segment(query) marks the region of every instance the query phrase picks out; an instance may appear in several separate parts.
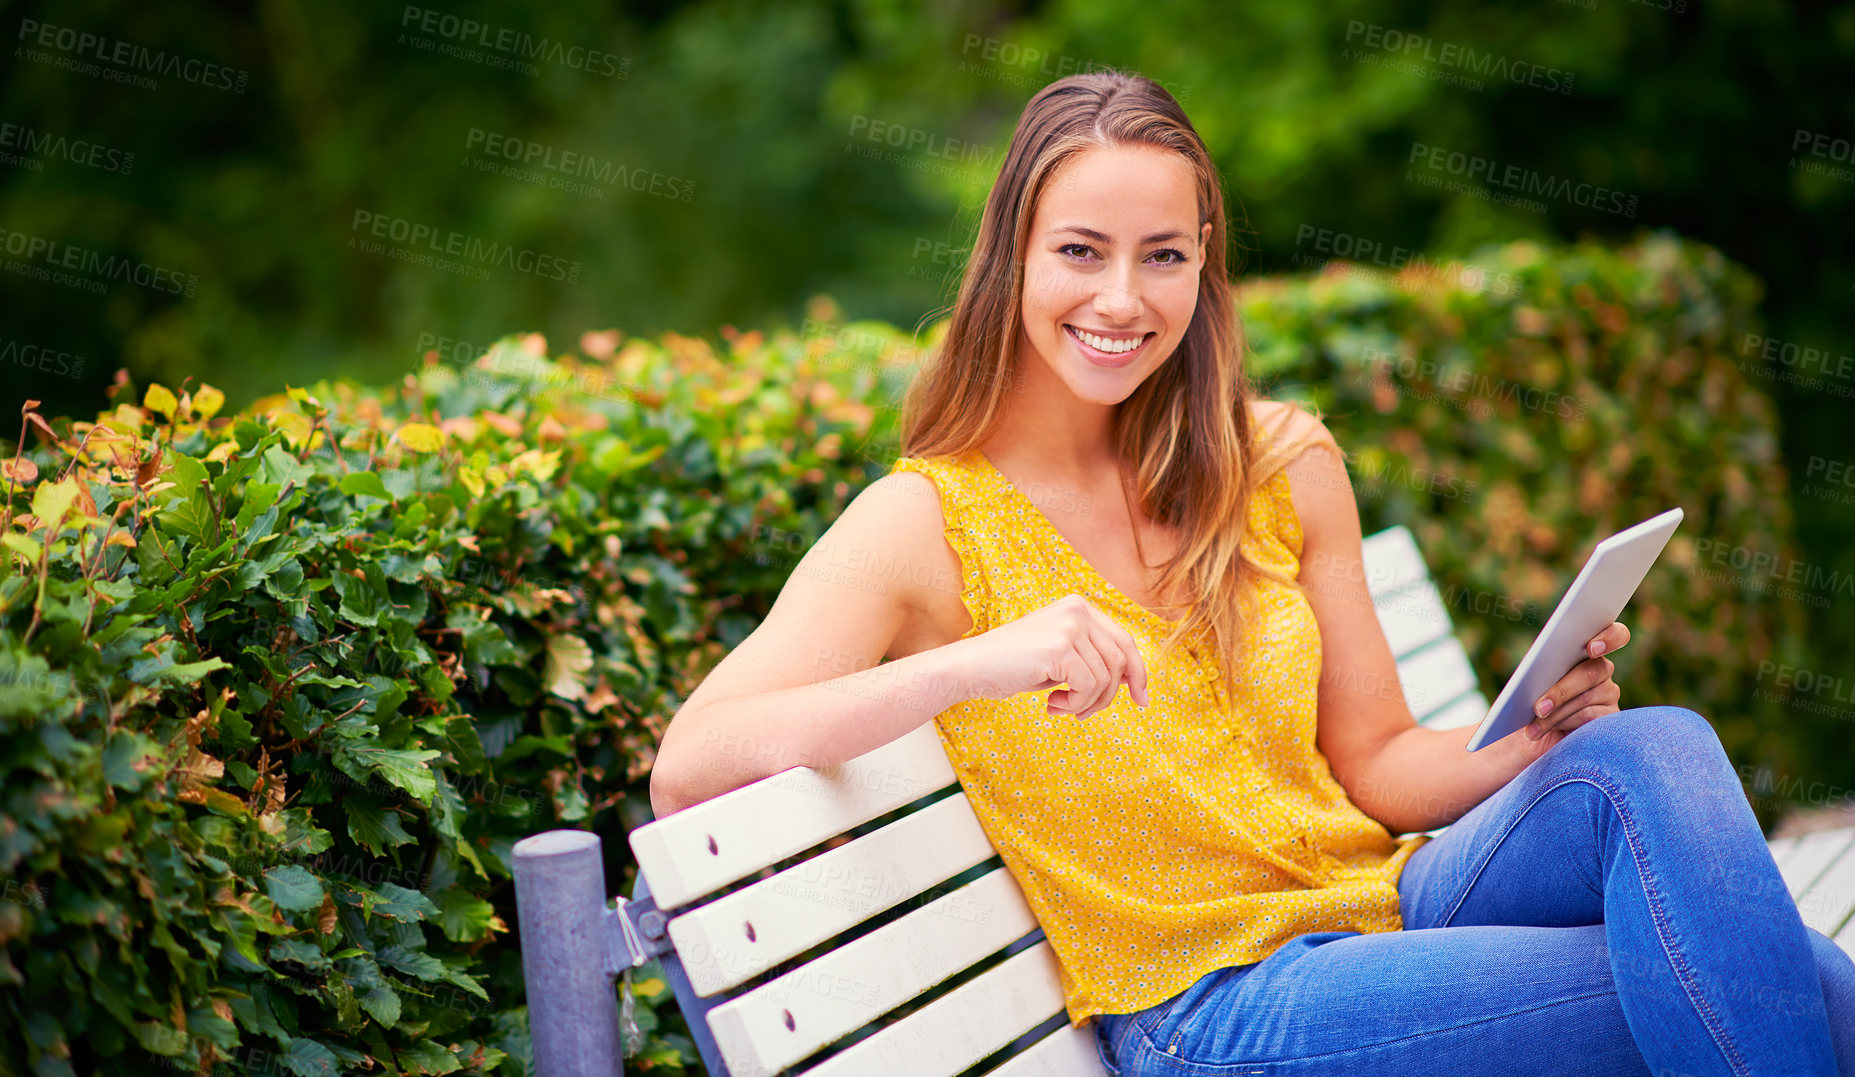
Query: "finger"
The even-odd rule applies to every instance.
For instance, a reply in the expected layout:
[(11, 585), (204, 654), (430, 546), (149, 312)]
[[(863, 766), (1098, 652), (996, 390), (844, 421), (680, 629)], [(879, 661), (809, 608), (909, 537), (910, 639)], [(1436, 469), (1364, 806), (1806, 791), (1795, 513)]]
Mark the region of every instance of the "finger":
[(1571, 729), (1580, 712), (1594, 706), (1611, 706), (1620, 702), (1620, 688), (1612, 681), (1607, 679), (1595, 685), (1555, 706), (1548, 716), (1538, 717), (1527, 726), (1528, 736), (1534, 739), (1555, 728)]
[(1051, 694), (1050, 705), (1052, 711), (1064, 711), (1080, 716), (1083, 700), (1091, 701), (1099, 695), (1102, 681), (1108, 677), (1108, 670), (1089, 640), (1087, 626), (1085, 621), (1082, 627), (1082, 637), (1073, 643), (1070, 657), (1065, 663), (1064, 670), (1069, 688), (1060, 707), (1055, 701), (1056, 692)]
[(1103, 666), (1105, 673), (1099, 692), (1080, 713), (1080, 717), (1086, 717), (1112, 704), (1125, 676), (1127, 660), (1119, 641), (1110, 628), (1099, 623), (1095, 623), (1090, 626), (1088, 642), (1084, 645), (1092, 650)]
[(1148, 689), (1146, 665), (1137, 642), (1132, 634), (1115, 622), (1102, 615), (1102, 621), (1118, 649), (1125, 656), (1124, 679), (1128, 685), (1130, 697), (1142, 708), (1151, 704)]
[(1555, 709), (1577, 695), (1611, 678), (1614, 672), (1614, 665), (1608, 658), (1595, 658), (1580, 662), (1535, 702), (1533, 713), (1537, 718), (1545, 718)]
[(1621, 622), (1613, 622), (1597, 634), (1587, 645), (1587, 654), (1594, 658), (1617, 650), (1628, 643), (1631, 637), (1629, 629)]
[(1598, 702), (1582, 706), (1575, 703), (1567, 707), (1567, 717), (1562, 721), (1554, 725), (1551, 731), (1555, 731), (1562, 736), (1605, 715), (1617, 713), (1620, 709), (1615, 702)]

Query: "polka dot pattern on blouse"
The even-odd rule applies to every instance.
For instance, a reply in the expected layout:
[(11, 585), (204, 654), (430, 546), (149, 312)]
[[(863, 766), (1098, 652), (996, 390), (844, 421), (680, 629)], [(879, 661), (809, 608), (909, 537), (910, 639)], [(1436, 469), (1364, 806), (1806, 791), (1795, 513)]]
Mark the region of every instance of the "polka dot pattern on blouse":
[[(1132, 1013), (1175, 996), (1211, 970), (1261, 961), (1289, 939), (1312, 932), (1401, 930), (1397, 880), (1403, 865), (1428, 835), (1396, 839), (1349, 800), (1314, 743), (1322, 640), (1304, 595), (1271, 580), (1259, 581), (1235, 675), (1222, 679), (1208, 630), (1181, 644), (1164, 664), (1156, 656), (1171, 624), (1116, 588), (1074, 550), (1041, 510), (978, 451), (951, 457), (901, 457), (891, 470), (925, 473), (938, 487), (948, 542), (960, 558), (962, 599), (974, 622), (968, 637), (1011, 622), (1074, 591), (1133, 633), (1147, 664), (1151, 706), (1137, 709), (1124, 687), (1111, 705), (1085, 719), (1045, 713), (1045, 692), (960, 702), (934, 718), (941, 742), (980, 822), (1022, 890), (1056, 954), (1072, 1025), (1098, 1013)], [(1303, 541), (1285, 473), (1277, 473), (1252, 497), (1245, 545), (1254, 560), (1295, 578)]]

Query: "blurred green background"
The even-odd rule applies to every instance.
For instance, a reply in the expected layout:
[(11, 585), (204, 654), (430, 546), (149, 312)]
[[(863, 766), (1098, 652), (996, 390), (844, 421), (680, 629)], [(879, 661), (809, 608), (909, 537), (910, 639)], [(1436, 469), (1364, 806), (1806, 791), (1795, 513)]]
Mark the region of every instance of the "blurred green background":
[[(1223, 169), (1234, 217), (1235, 262), (1244, 276), (1307, 271), (1338, 255), (1378, 270), (1520, 237), (1624, 240), (1661, 227), (1714, 245), (1764, 281), (1763, 330), (1743, 343), (1745, 367), (1778, 404), (1801, 557), (1821, 573), (1855, 574), (1855, 460), (1855, 235), (1855, 6), (1580, 0), (1509, 7), (1371, 2), (1340, 4), (1089, 2), (1015, 6), (956, 3), (643, 3), (539, 10), (526, 4), (372, 5), (263, 0), (246, 10), (79, 1), (4, 5), (8, 47), (0, 96), (0, 408), (39, 398), (51, 414), (91, 415), (116, 368), (176, 387), (189, 376), (224, 388), (232, 406), (323, 375), (395, 383), (430, 349), (463, 363), (509, 331), (536, 329), (563, 346), (591, 327), (718, 337), (721, 327), (802, 326), (809, 296), (830, 294), (848, 315), (918, 326), (941, 309), (1018, 111), (1037, 88), (1059, 76), (1108, 64), (1157, 78), (1179, 97)], [(1840, 730), (1855, 717), (1855, 598), (1808, 609), (1810, 651), (1769, 657), (1813, 672), (1811, 697), (1832, 711), (1795, 720)], [(1855, 774), (1800, 775), (1845, 786)]]

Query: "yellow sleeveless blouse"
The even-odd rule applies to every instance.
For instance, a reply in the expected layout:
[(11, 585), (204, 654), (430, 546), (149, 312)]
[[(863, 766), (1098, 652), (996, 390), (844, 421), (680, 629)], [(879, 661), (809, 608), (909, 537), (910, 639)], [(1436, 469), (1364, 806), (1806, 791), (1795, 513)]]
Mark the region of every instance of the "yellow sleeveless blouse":
[[(1044, 692), (960, 702), (934, 718), (941, 742), (981, 824), (1019, 885), (1056, 955), (1072, 1026), (1098, 1013), (1132, 1013), (1170, 998), (1215, 969), (1261, 961), (1294, 936), (1327, 931), (1385, 932), (1402, 929), (1397, 881), (1404, 864), (1429, 835), (1397, 839), (1349, 800), (1314, 743), (1322, 640), (1306, 597), (1271, 580), (1259, 580), (1236, 675), (1221, 679), (1209, 631), (1181, 643), (1163, 664), (1158, 647), (1172, 624), (1113, 586), (1073, 548), (1038, 507), (975, 449), (954, 457), (901, 457), (890, 471), (921, 471), (938, 485), (947, 540), (961, 559), (962, 599), (978, 635), (1078, 592), (1135, 636), (1147, 665), (1151, 707), (1137, 708), (1123, 686), (1112, 705), (1083, 720), (1045, 713)], [(1286, 474), (1277, 473), (1252, 496), (1245, 545), (1253, 559), (1296, 578), (1303, 541)]]

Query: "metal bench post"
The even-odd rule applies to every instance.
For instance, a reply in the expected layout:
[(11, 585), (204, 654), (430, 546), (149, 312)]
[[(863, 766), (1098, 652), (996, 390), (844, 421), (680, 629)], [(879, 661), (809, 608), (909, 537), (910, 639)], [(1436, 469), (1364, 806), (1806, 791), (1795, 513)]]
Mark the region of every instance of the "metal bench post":
[(522, 839), (513, 848), (521, 949), (532, 1047), (537, 1077), (624, 1077), (616, 995), (607, 938), (607, 900), (600, 837), (587, 831), (556, 830)]

